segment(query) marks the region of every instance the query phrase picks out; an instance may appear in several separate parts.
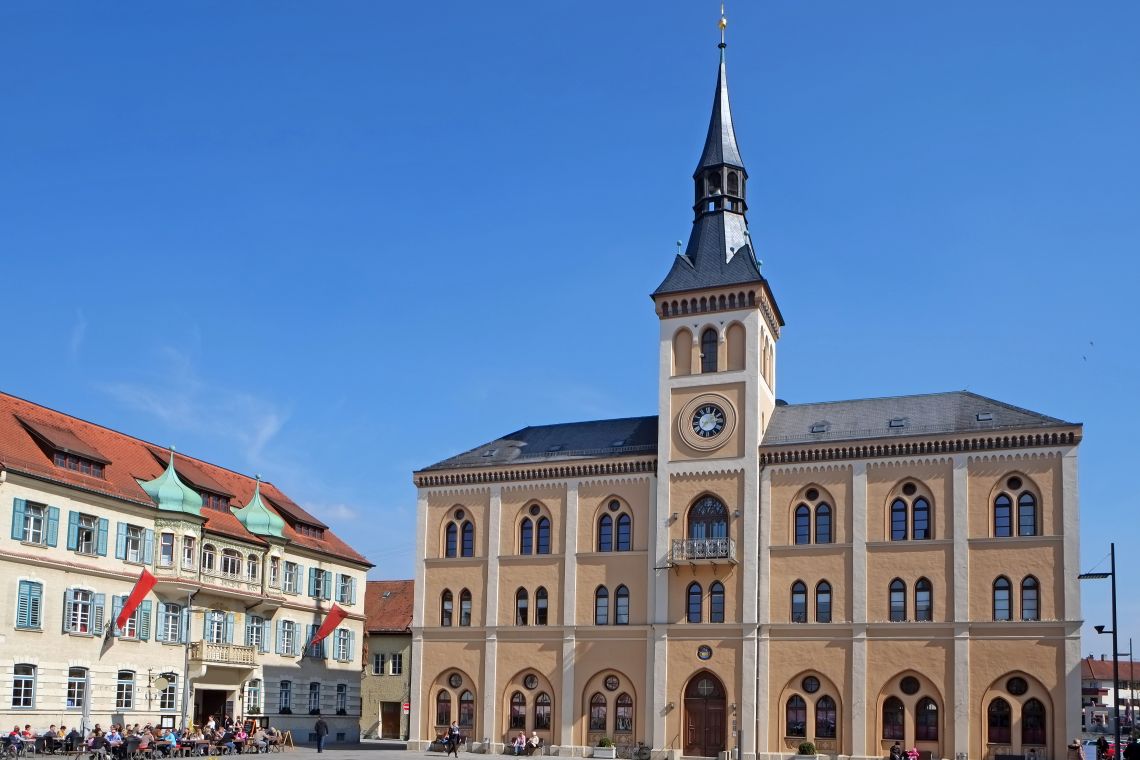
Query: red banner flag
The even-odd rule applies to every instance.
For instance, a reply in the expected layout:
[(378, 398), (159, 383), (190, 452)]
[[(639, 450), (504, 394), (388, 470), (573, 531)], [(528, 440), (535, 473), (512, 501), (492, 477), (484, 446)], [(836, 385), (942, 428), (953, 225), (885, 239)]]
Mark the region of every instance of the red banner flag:
[(328, 614), (310, 643), (310, 645), (314, 645), (318, 643), (328, 636), (337, 626), (341, 622), (347, 617), (347, 612), (334, 603)]
[(130, 617), (155, 585), (158, 580), (149, 571), (144, 568), (130, 595), (126, 600), (119, 614), (113, 623), (116, 629), (122, 630)]

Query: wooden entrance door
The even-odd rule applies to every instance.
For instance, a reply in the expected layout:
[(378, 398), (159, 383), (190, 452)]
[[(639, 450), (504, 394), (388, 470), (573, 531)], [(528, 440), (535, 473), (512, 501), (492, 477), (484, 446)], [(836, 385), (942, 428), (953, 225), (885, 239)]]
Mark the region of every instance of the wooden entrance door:
[(400, 739), (400, 733), (401, 715), (402, 707), (401, 703), (395, 702), (382, 702), (380, 719), (381, 727), (380, 738), (393, 739)]
[(725, 749), (726, 740), (725, 707), (725, 690), (719, 679), (707, 672), (703, 672), (693, 678), (686, 689), (684, 702), (685, 708), (685, 740), (684, 753), (689, 756), (715, 757)]

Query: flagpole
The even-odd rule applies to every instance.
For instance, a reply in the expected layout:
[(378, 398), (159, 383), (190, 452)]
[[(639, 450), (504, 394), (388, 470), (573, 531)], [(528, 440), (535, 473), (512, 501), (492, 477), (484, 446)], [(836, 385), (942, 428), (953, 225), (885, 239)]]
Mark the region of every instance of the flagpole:
[(83, 706), (81, 716), (81, 726), (80, 730), (85, 739), (90, 722), (91, 708), (91, 703), (93, 696), (91, 692), (91, 685), (90, 670), (88, 667), (84, 681), (84, 693)]

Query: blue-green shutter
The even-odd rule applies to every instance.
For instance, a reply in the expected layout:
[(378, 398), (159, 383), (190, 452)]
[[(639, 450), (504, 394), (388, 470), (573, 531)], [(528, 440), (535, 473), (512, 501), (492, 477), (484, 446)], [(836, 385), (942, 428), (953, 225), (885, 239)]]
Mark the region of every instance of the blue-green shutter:
[(268, 653), (270, 650), (270, 646), (271, 626), (269, 621), (263, 618), (262, 623), (261, 650), (262, 653)]
[(13, 540), (22, 541), (24, 536), (24, 523), (26, 507), (25, 499), (15, 498), (14, 501), (12, 526), (11, 537)]
[(166, 603), (160, 602), (155, 606), (155, 642), (166, 642), (165, 627)]
[(330, 571), (322, 571), (322, 598), (326, 600), (331, 600), (333, 575)]
[(225, 620), (225, 642), (228, 644), (234, 644), (234, 629), (235, 617), (234, 613), (226, 613)]
[(16, 621), (16, 628), (31, 628), (31, 583), (28, 581), (20, 581), (18, 585), (18, 595)]
[(99, 556), (106, 556), (107, 551), (109, 520), (101, 517), (98, 521), (98, 530), (96, 551)]
[(112, 616), (113, 636), (118, 637), (121, 635), (122, 631), (117, 627), (116, 623), (124, 605), (124, 601), (126, 597), (117, 595), (112, 596)]
[(29, 610), (30, 626), (36, 629), (42, 629), (43, 625), (43, 584), (36, 582), (30, 582), (30, 605)]
[(154, 531), (151, 529), (146, 529), (144, 535), (144, 543), (142, 549), (142, 562), (145, 564), (153, 564), (153, 558)]
[(122, 522), (117, 522), (117, 533), (115, 555), (116, 559), (124, 560), (126, 557), (126, 540), (128, 525)]
[(275, 652), (280, 655), (287, 654), (284, 650), (284, 633), (283, 620), (278, 620), (276, 624), (276, 647)]
[(209, 623), (211, 612), (210, 610), (203, 610), (203, 630), (202, 641), (209, 641)]
[(105, 594), (95, 594), (92, 612), (92, 632), (98, 635), (102, 635), (104, 627)]
[(62, 629), (64, 633), (70, 632), (70, 626), (74, 603), (74, 591), (70, 588), (65, 591), (65, 597), (64, 612), (62, 624)]
[(349, 629), (348, 634), (348, 642), (347, 661), (351, 663), (354, 659), (354, 651), (355, 645), (354, 641), (355, 637), (355, 632)]
[(138, 623), (138, 638), (143, 641), (149, 640), (150, 635), (152, 608), (152, 604), (151, 600), (144, 600), (140, 605), (138, 613), (139, 614)]
[(190, 637), (189, 625), (190, 617), (190, 611), (189, 607), (182, 608), (180, 626), (180, 641), (184, 643), (188, 642)]
[(319, 590), (316, 585), (316, 578), (317, 568), (309, 568), (308, 583), (308, 595), (317, 599), (320, 595)]
[(80, 513), (70, 509), (69, 514), (67, 534), (67, 549), (70, 551), (76, 551), (78, 547), (78, 533)]
[(349, 577), (349, 584), (350, 596), (349, 603), (355, 605), (356, 603), (356, 577)]
[(50, 506), (47, 509), (47, 519), (46, 544), (51, 547), (57, 546), (60, 511), (58, 507)]

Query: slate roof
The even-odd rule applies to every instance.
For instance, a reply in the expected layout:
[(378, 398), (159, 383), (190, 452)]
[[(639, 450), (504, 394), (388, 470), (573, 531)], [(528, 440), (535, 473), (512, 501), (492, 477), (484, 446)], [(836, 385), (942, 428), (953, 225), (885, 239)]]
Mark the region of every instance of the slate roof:
[(709, 127), (701, 158), (695, 174), (699, 174), (703, 169), (724, 164), (734, 166), (743, 170), (744, 168), (735, 136), (731, 115), (726, 74), (724, 49), (722, 46), (717, 81)]
[[(818, 441), (842, 441), (1011, 429), (1042, 428), (1073, 424), (966, 391), (814, 403), (777, 405), (760, 446), (771, 447)], [(658, 416), (652, 416), (528, 427), (429, 466), (421, 471), (475, 468), (574, 459), (592, 459), (657, 453)], [(822, 425), (820, 432), (812, 433), (813, 425)]]
[[(37, 478), (136, 503), (157, 510), (153, 502), (139, 484), (139, 480), (152, 480), (165, 470), (166, 455), (162, 447), (0, 392), (0, 468)], [(230, 497), (235, 508), (249, 503), (254, 491), (255, 479), (177, 452), (175, 468), (182, 480)], [(369, 561), (329, 530), (325, 530), (322, 538), (303, 535), (293, 528), (282, 505), (294, 505), (290, 499), (270, 483), (262, 481), (261, 494), (276, 506), (286, 520), (284, 535), (291, 544), (350, 561), (371, 566)], [(51, 454), (53, 444), (44, 445), (28, 429), (34, 426), (36, 430), (66, 431), (69, 448), (79, 454), (80, 447), (106, 463), (103, 478), (86, 475), (54, 464)], [(202, 508), (206, 531), (235, 538), (253, 544), (266, 545), (263, 539), (247, 531), (232, 512)], [(322, 526), (314, 517), (311, 524)], [(293, 506), (300, 515), (307, 513)]]
[(730, 285), (761, 282), (763, 278), (748, 237), (746, 220), (742, 215), (722, 210), (703, 214), (695, 220), (684, 254), (677, 255), (668, 274), (655, 291), (654, 295)]
[(364, 601), (366, 621), (366, 633), (409, 633), (413, 614), (414, 580), (386, 580), (384, 581), (367, 581)]

